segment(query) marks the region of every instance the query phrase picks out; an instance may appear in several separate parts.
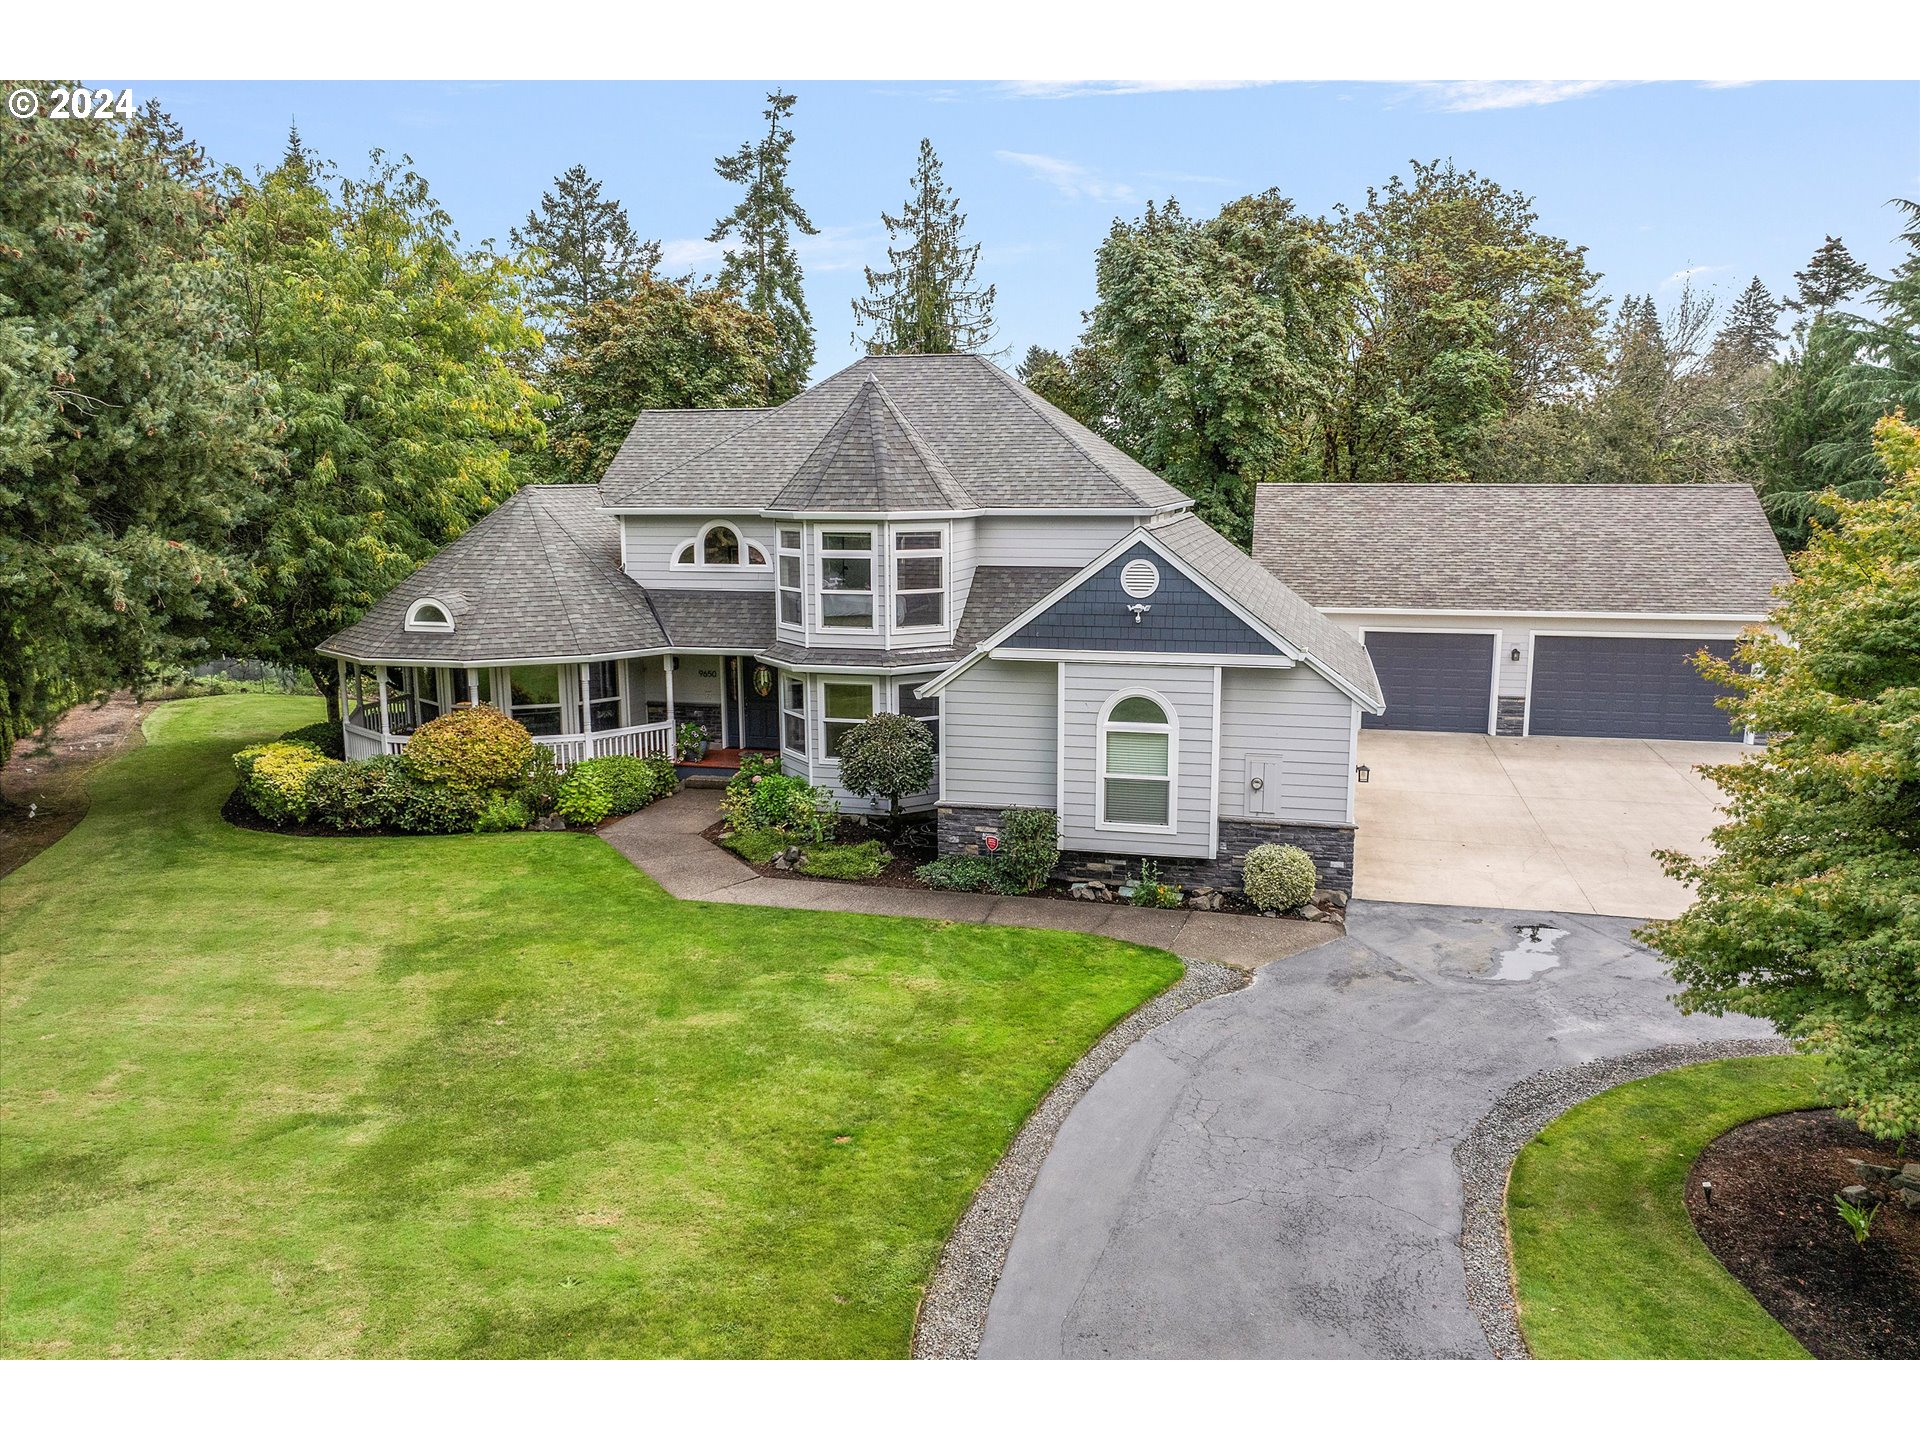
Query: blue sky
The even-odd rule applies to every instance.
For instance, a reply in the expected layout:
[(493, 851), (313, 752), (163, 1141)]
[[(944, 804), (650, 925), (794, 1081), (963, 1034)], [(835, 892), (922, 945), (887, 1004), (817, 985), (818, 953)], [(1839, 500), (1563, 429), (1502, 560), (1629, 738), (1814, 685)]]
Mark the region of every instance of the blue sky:
[[(1093, 253), (1116, 215), (1137, 216), (1147, 199), (1175, 195), (1190, 213), (1209, 213), (1231, 197), (1275, 185), (1311, 214), (1354, 202), (1415, 158), (1445, 157), (1534, 196), (1545, 228), (1585, 246), (1609, 296), (1648, 291), (1670, 303), (1685, 269), (1728, 299), (1755, 273), (1779, 294), (1827, 233), (1841, 234), (1861, 261), (1882, 272), (1896, 257), (1891, 195), (1920, 196), (1920, 84), (1767, 83), (1725, 87), (1686, 85), (1301, 83), (1195, 90), (1077, 86), (800, 82), (793, 184), (822, 234), (802, 246), (822, 375), (854, 358), (849, 300), (862, 289), (860, 265), (884, 259), (880, 210), (899, 206), (921, 135), (931, 136), (983, 250), (981, 278), (998, 285), (1001, 337), (1014, 361), (1029, 343), (1070, 344), (1093, 297)], [(663, 239), (675, 270), (716, 263), (702, 238), (736, 193), (712, 173), (712, 158), (759, 131), (764, 83), (279, 83), (131, 81), (139, 97), (155, 94), (218, 160), (251, 168), (277, 159), (292, 115), (310, 147), (354, 170), (373, 146), (410, 154), (468, 240), (504, 238), (559, 170), (579, 161), (625, 203), (640, 234)]]

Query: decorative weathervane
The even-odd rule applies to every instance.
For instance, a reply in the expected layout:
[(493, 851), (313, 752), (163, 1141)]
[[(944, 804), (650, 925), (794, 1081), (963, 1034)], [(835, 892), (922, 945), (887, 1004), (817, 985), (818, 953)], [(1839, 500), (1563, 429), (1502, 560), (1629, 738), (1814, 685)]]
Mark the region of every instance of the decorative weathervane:
[(752, 675), (752, 685), (756, 695), (764, 698), (770, 693), (773, 683), (773, 674), (769, 667), (761, 665), (755, 668)]

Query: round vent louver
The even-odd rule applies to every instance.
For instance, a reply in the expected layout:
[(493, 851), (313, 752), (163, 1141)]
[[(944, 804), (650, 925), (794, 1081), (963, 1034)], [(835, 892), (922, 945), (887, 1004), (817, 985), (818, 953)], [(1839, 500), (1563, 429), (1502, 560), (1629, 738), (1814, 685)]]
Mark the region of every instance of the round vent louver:
[(1156, 593), (1160, 580), (1159, 572), (1152, 562), (1142, 557), (1128, 562), (1123, 568), (1120, 579), (1122, 587), (1126, 594), (1136, 599), (1144, 599)]

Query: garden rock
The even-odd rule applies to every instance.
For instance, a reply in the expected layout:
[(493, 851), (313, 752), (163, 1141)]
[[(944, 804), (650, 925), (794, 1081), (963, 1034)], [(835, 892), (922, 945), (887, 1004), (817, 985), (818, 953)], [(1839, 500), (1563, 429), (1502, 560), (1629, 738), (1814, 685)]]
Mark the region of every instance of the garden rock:
[(535, 831), (544, 832), (564, 831), (567, 827), (566, 820), (556, 814), (543, 817), (536, 821), (530, 828)]
[(1840, 1198), (1850, 1204), (1864, 1208), (1877, 1200), (1875, 1194), (1865, 1186), (1856, 1184), (1845, 1187), (1839, 1192)]
[(1858, 1178), (1864, 1182), (1880, 1181), (1893, 1179), (1902, 1173), (1898, 1167), (1880, 1165), (1856, 1159), (1850, 1159), (1849, 1163)]
[(1107, 902), (1113, 899), (1113, 891), (1102, 882), (1077, 882), (1068, 889), (1071, 898), (1084, 901)]
[(774, 858), (772, 862), (772, 868), (783, 871), (787, 871), (793, 869), (793, 862), (789, 861), (786, 855), (782, 853)]
[(1297, 912), (1300, 918), (1309, 921), (1318, 921), (1325, 918), (1325, 912), (1316, 905), (1310, 903), (1304, 906)]

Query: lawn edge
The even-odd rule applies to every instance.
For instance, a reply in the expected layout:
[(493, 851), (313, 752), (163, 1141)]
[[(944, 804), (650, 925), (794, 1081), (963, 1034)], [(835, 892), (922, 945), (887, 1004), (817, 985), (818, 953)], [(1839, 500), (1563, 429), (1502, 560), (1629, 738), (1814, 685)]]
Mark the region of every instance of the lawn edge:
[(1520, 1150), (1550, 1124), (1573, 1107), (1631, 1081), (1709, 1061), (1796, 1053), (1788, 1040), (1771, 1038), (1712, 1041), (1667, 1045), (1560, 1069), (1539, 1071), (1508, 1088), (1455, 1146), (1452, 1156), (1462, 1179), (1463, 1201), (1460, 1239), (1469, 1308), (1479, 1322), (1496, 1359), (1532, 1359), (1518, 1318), (1510, 1236), (1506, 1216), (1507, 1183)]
[(1028, 1116), (975, 1193), (945, 1243), (915, 1313), (910, 1354), (913, 1359), (977, 1359), (991, 1301), (1022, 1210), (1055, 1139), (1075, 1105), (1136, 1040), (1193, 1006), (1243, 988), (1254, 979), (1250, 973), (1209, 961), (1182, 959), (1184, 976), (1119, 1020), (1056, 1081)]

